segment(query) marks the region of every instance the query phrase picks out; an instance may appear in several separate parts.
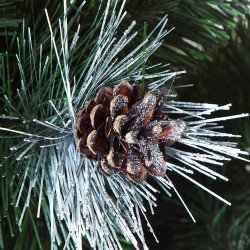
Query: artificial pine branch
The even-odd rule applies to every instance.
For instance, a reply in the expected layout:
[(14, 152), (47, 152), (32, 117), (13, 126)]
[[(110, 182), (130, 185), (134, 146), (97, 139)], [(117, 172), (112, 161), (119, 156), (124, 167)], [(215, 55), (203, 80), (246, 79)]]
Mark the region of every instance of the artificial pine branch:
[[(27, 51), (31, 52), (29, 56), (24, 56), (23, 58), (23, 53), (21, 53), (25, 46), (23, 43), (24, 40), (21, 41), (21, 49), (19, 52), (20, 58), (19, 67), (21, 74), (21, 78), (23, 81), (23, 83), (34, 87), (34, 81), (38, 84), (37, 89), (31, 90), (29, 88), (25, 89), (26, 87), (23, 88), (23, 85), (21, 84), (22, 89), (20, 94), (14, 98), (17, 104), (17, 106), (11, 111), (15, 113), (17, 112), (21, 114), (21, 118), (23, 116), (25, 117), (39, 119), (34, 121), (32, 121), (41, 125), (40, 129), (32, 125), (31, 119), (24, 119), (27, 125), (15, 124), (19, 130), (22, 127), (27, 130), (27, 129), (34, 132), (39, 136), (45, 136), (42, 134), (44, 133), (40, 134), (42, 126), (45, 125), (38, 121), (41, 120), (48, 119), (48, 117), (53, 120), (53, 115), (56, 122), (56, 114), (53, 114), (53, 110), (54, 108), (54, 112), (62, 109), (58, 108), (55, 109), (52, 104), (52, 109), (48, 110), (44, 107), (49, 103), (45, 100), (52, 97), (52, 102), (55, 101), (60, 107), (64, 100), (68, 99), (69, 107), (70, 105), (70, 97), (69, 92), (62, 94), (63, 88), (58, 88), (58, 93), (55, 93), (55, 98), (54, 95), (45, 91), (49, 87), (48, 82), (52, 88), (59, 87), (56, 82), (61, 81), (60, 78), (65, 76), (67, 79), (67, 72), (65, 67), (63, 73), (60, 68), (60, 64), (65, 65), (63, 61), (65, 58), (61, 61), (59, 56), (59, 60), (55, 57), (49, 56), (52, 54), (48, 53), (46, 55), (46, 49), (45, 50), (44, 57), (45, 59), (48, 54), (49, 62), (56, 65), (54, 74), (50, 74), (50, 80), (45, 78), (44, 82), (46, 83), (44, 87), (40, 81), (42, 79), (36, 76), (39, 76), (38, 72), (39, 64), (44, 64), (45, 60), (44, 61), (38, 56), (40, 48), (39, 45), (37, 46), (39, 40), (36, 36), (34, 39), (36, 41), (32, 44), (32, 39), (33, 39), (31, 35), (29, 35), (33, 33), (28, 33), (27, 39), (28, 45), (28, 49)], [(78, 53), (76, 51), (76, 57), (72, 56), (72, 67), (74, 64), (73, 70), (71, 73), (76, 76), (80, 74), (82, 67), (86, 67), (91, 60), (87, 59), (89, 57), (83, 58), (84, 63), (79, 65), (75, 62), (80, 62)], [(27, 92), (29, 96), (29, 100), (33, 103), (37, 103), (33, 110), (32, 109), (26, 110), (25, 107), (28, 107), (26, 101), (26, 96)], [(92, 46), (99, 40), (94, 40), (93, 42), (85, 47), (85, 51), (91, 51)], [(134, 64), (134, 68), (130, 68), (131, 72), (136, 72), (134, 77), (142, 77), (135, 71), (138, 67)], [(123, 76), (119, 75), (120, 76), (111, 80), (107, 81), (107, 83), (113, 83), (118, 80)], [(55, 32), (56, 35), (59, 31), (54, 28), (54, 24), (52, 24), (51, 31)], [(53, 41), (55, 49), (55, 44), (59, 44), (60, 47), (60, 39)], [(174, 110), (179, 107), (177, 102), (173, 108)], [(154, 88), (158, 84), (152, 84), (150, 88)], [(82, 46), (80, 42), (78, 49), (81, 50), (83, 46)], [(44, 95), (40, 96), (36, 95), (39, 93), (44, 93)], [(67, 237), (65, 237), (66, 233), (63, 237), (64, 237), (67, 243)], [(66, 226), (61, 224), (60, 226), (63, 228)], [(122, 73), (126, 76), (127, 71)], [(27, 72), (31, 72), (31, 75), (28, 75)], [(93, 95), (94, 90), (91, 95), (90, 92), (89, 96)], [(49, 48), (50, 47), (46, 47), (46, 41), (45, 44), (45, 48)], [(85, 56), (80, 54), (80, 58), (82, 59), (81, 56)], [(71, 248), (73, 245), (70, 242)], [(11, 107), (7, 104), (8, 108)], [(92, 35), (95, 33), (89, 33)], [(214, 108), (218, 108), (215, 105)], [(23, 75), (22, 71), (25, 72)], [(166, 76), (168, 76), (165, 71)], [(30, 90), (32, 94), (29, 93)], [(31, 113), (28, 111), (32, 111)], [(71, 109), (68, 110), (72, 111)], [(55, 51), (51, 50), (53, 52)], [(55, 60), (52, 59), (55, 58)], [(44, 90), (43, 92), (43, 86)], [(12, 127), (11, 128), (13, 131)], [(172, 153), (174, 152), (169, 152)], [(58, 239), (57, 240), (58, 243)]]
[(11, 36), (15, 35), (16, 30), (18, 26), (21, 22), (20, 7), (23, 0), (16, 0), (12, 1), (2, 0), (0, 2), (0, 37)]
[(140, 27), (142, 26), (143, 22), (147, 21), (149, 26), (164, 15), (166, 13), (168, 13), (170, 28), (173, 27), (175, 28), (158, 52), (156, 54), (160, 59), (169, 61), (173, 66), (185, 68), (186, 70), (191, 71), (195, 70), (197, 67), (201, 67), (200, 63), (204, 60), (209, 61), (213, 61), (213, 56), (219, 48), (223, 47), (230, 38), (230, 33), (236, 26), (238, 21), (243, 19), (247, 10), (246, 6), (248, 1), (243, 0), (227, 2), (229, 1), (219, 1), (201, 0), (197, 1), (191, 0), (162, 0), (158, 1), (142, 0), (128, 1), (129, 18), (135, 19)]

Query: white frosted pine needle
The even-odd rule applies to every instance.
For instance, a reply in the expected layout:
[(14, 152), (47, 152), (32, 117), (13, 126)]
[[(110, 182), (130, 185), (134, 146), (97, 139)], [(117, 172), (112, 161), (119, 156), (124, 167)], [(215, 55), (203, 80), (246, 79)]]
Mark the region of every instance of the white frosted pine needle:
[[(149, 229), (157, 240), (149, 221), (146, 216), (148, 204), (152, 213), (157, 209), (156, 194), (161, 190), (170, 196), (172, 190), (177, 194), (191, 218), (195, 219), (169, 177), (152, 177), (156, 185), (155, 187), (145, 181), (137, 186), (119, 174), (108, 177), (101, 173), (96, 163), (82, 157), (76, 147), (76, 140), (74, 133), (76, 112), (103, 85), (113, 85), (121, 80), (139, 81), (143, 79), (150, 80), (149, 89), (154, 89), (166, 85), (169, 90), (173, 79), (184, 72), (170, 72), (164, 64), (146, 66), (146, 75), (142, 75), (141, 66), (161, 45), (164, 38), (169, 32), (165, 28), (167, 21), (166, 15), (143, 42), (123, 57), (121, 53), (137, 35), (133, 30), (135, 22), (130, 25), (119, 38), (116, 31), (126, 14), (123, 10), (124, 4), (118, 10), (118, 1), (106, 1), (105, 12), (97, 16), (89, 32), (81, 49), (83, 54), (90, 50), (80, 66), (80, 71), (75, 70), (72, 56), (77, 49), (80, 36), (78, 27), (71, 41), (68, 36), (67, 10), (66, 1), (64, 0), (64, 13), (56, 33), (50, 21), (49, 14), (45, 11), (50, 32), (51, 51), (46, 56), (41, 43), (37, 57), (33, 48), (30, 28), (28, 32), (28, 44), (30, 51), (30, 68), (32, 76), (26, 75), (22, 65), (22, 60), (17, 56), (18, 66), (21, 77), (21, 89), (17, 91), (19, 103), (12, 103), (10, 98), (5, 95), (6, 114), (0, 116), (0, 119), (14, 121), (18, 126), (1, 126), (0, 131), (17, 136), (19, 144), (11, 147), (12, 155), (4, 159), (16, 167), (15, 173), (20, 176), (19, 185), (13, 197), (15, 206), (19, 206), (25, 184), (28, 183), (28, 190), (18, 223), (21, 225), (24, 214), (28, 206), (32, 189), (38, 190), (37, 218), (43, 212), (48, 220), (52, 249), (61, 246), (65, 249), (82, 249), (82, 237), (86, 237), (93, 249), (123, 249), (119, 240), (120, 234), (137, 249), (148, 249), (145, 240), (140, 216), (146, 220)], [(185, 122), (186, 128), (177, 143), (185, 145), (186, 152), (174, 147), (166, 148), (166, 153), (180, 164), (167, 163), (168, 170), (183, 177), (230, 206), (230, 203), (195, 180), (194, 176), (197, 171), (213, 179), (219, 178), (227, 182), (227, 178), (216, 172), (212, 166), (221, 166), (225, 160), (229, 160), (233, 157), (240, 159), (248, 153), (237, 148), (235, 143), (220, 140), (238, 136), (219, 131), (221, 121), (244, 117), (248, 114), (211, 118), (207, 117), (220, 110), (229, 110), (230, 104), (222, 106), (214, 104), (184, 102), (173, 100), (172, 93), (167, 93), (164, 109), (167, 114), (176, 116)], [(29, 77), (34, 80), (31, 91), (27, 86)], [(94, 34), (99, 30), (99, 35), (96, 39)], [(19, 43), (19, 53), (23, 49)], [(13, 164), (13, 158), (19, 161)]]

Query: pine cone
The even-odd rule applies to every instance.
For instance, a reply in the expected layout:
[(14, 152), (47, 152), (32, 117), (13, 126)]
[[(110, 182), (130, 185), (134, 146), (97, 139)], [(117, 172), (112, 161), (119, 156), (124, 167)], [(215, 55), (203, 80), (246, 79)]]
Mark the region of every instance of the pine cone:
[(164, 176), (166, 173), (166, 166), (165, 147), (170, 147), (181, 135), (185, 127), (185, 123), (180, 120), (170, 120), (166, 114), (162, 111), (163, 107), (164, 97), (160, 90), (148, 91), (142, 100), (141, 89), (139, 85), (132, 86), (129, 82), (121, 82), (113, 88), (109, 87), (102, 87), (93, 99), (89, 101), (87, 105), (78, 112), (78, 119), (76, 127), (76, 134), (78, 138), (78, 150), (89, 159), (93, 159), (98, 161), (100, 167), (106, 175), (111, 175), (118, 172), (122, 173), (137, 183), (141, 183), (148, 173), (155, 176)]

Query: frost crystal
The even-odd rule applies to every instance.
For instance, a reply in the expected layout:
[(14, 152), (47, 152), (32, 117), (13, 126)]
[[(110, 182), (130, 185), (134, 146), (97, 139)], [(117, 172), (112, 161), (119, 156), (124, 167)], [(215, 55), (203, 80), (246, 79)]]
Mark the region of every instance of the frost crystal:
[[(111, 1), (107, 1), (105, 13), (97, 18), (90, 31), (81, 51), (91, 51), (85, 62), (79, 65), (74, 60), (74, 54), (79, 38), (79, 28), (70, 42), (68, 38), (67, 13), (66, 1), (64, 1), (64, 18), (59, 23), (60, 38), (53, 30), (46, 10), (50, 32), (51, 53), (43, 59), (43, 46), (41, 45), (39, 55), (33, 49), (30, 35), (28, 42), (30, 52), (30, 73), (35, 68), (39, 69), (38, 75), (25, 76), (21, 59), (17, 55), (18, 65), (21, 75), (21, 88), (18, 92), (19, 104), (15, 106), (9, 96), (5, 96), (6, 114), (0, 118), (14, 122), (18, 126), (0, 127), (0, 131), (17, 136), (19, 143), (11, 148), (11, 154), (3, 160), (7, 170), (10, 165), (16, 167), (13, 181), (19, 176), (19, 185), (14, 194), (12, 202), (16, 206), (22, 206), (18, 222), (21, 226), (24, 213), (29, 205), (32, 191), (38, 192), (37, 218), (44, 213), (49, 225), (52, 249), (62, 245), (64, 249), (82, 249), (82, 239), (84, 235), (93, 249), (122, 249), (118, 235), (122, 235), (139, 250), (139, 240), (144, 249), (148, 249), (146, 245), (141, 222), (141, 216), (146, 220), (150, 231), (154, 234), (146, 215), (146, 202), (153, 213), (156, 206), (155, 194), (159, 191), (145, 180), (139, 185), (134, 185), (120, 174), (116, 174), (109, 177), (102, 174), (98, 169), (96, 163), (81, 156), (77, 149), (74, 131), (76, 120), (76, 112), (100, 87), (113, 84), (119, 81), (126, 80), (140, 81), (141, 79), (150, 80), (149, 89), (153, 90), (162, 86), (170, 79), (183, 72), (172, 72), (163, 69), (168, 65), (154, 65), (146, 70), (156, 69), (157, 73), (142, 75), (141, 66), (159, 47), (168, 32), (164, 29), (168, 18), (164, 17), (143, 43), (123, 57), (120, 53), (138, 33), (132, 32), (134, 21), (119, 39), (115, 39), (117, 29), (126, 14), (123, 10), (125, 0), (118, 10), (116, 0), (111, 8)], [(215, 118), (206, 118), (216, 111), (229, 109), (230, 105), (220, 106), (215, 104), (189, 103), (172, 100), (169, 94), (163, 108), (165, 113), (177, 116), (180, 119), (168, 125), (174, 128), (168, 140), (178, 140), (177, 146), (166, 148), (166, 155), (174, 159), (175, 165), (170, 161), (165, 163), (169, 170), (185, 178), (227, 204), (231, 204), (196, 181), (192, 176), (196, 171), (214, 179), (220, 178), (227, 181), (227, 178), (213, 170), (213, 166), (221, 165), (232, 157), (240, 159), (249, 153), (237, 149), (235, 144), (220, 139), (238, 136), (218, 131), (221, 127), (218, 123), (225, 120), (248, 116), (244, 114)], [(170, 195), (171, 190), (177, 194), (193, 220), (195, 220), (174, 185), (168, 177), (152, 177), (159, 188)], [(145, 151), (149, 149), (154, 152), (148, 159), (148, 164), (154, 162), (157, 166), (164, 161), (155, 142), (149, 145), (142, 140), (139, 145)], [(131, 169), (136, 170), (138, 163), (136, 158), (131, 157)], [(177, 148), (182, 143), (188, 150)], [(99, 36), (94, 41), (93, 34), (98, 32)], [(77, 65), (81, 72), (74, 69), (73, 65)], [(30, 81), (32, 82), (32, 89), (28, 88)], [(22, 191), (28, 186), (26, 194)], [(13, 157), (18, 161), (13, 164)], [(155, 128), (155, 133), (161, 132)], [(41, 94), (37, 100), (37, 93)], [(133, 154), (133, 147), (129, 153)], [(24, 203), (19, 201), (23, 197)]]

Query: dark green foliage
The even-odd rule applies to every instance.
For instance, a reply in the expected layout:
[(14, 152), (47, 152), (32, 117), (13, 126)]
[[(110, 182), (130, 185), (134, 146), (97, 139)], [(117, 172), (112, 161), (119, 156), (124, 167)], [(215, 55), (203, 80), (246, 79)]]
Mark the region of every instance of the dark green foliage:
[(220, 48), (224, 46), (226, 42), (230, 37), (230, 32), (237, 24), (235, 17), (241, 19), (244, 15), (247, 1), (235, 0), (231, 2), (211, 0), (161, 0), (157, 1), (143, 0), (132, 0), (128, 2), (128, 8), (129, 18), (133, 18), (138, 22), (138, 26), (142, 27), (144, 21), (147, 21), (150, 27), (160, 18), (167, 13), (169, 18), (169, 28), (176, 28), (170, 34), (157, 54), (160, 58), (171, 63), (173, 66), (185, 68), (187, 70), (194, 70), (204, 60), (212, 61), (214, 53)]
[(6, 0), (0, 0), (0, 37), (3, 36), (7, 35), (8, 36), (12, 36), (15, 34), (16, 30), (16, 29), (21, 22), (21, 18), (20, 7), (23, 2), (23, 0), (14, 0), (10, 1)]

